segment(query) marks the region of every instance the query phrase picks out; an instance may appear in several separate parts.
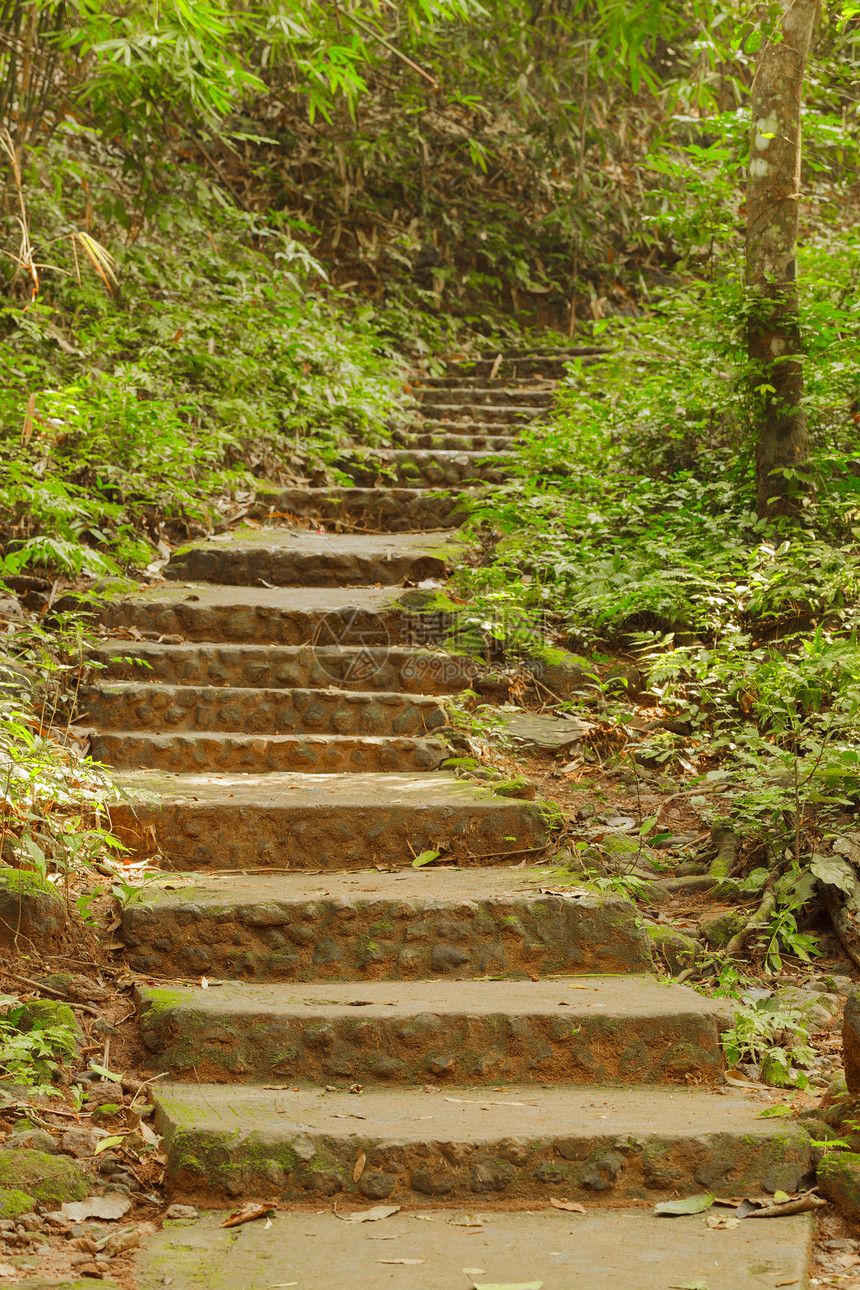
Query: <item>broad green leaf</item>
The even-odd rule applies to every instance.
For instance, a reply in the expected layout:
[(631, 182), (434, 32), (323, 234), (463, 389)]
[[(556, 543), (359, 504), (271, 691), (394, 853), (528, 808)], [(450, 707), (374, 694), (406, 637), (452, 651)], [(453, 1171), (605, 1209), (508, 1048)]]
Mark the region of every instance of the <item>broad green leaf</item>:
[(89, 1069), (100, 1075), (104, 1078), (114, 1082), (120, 1083), (123, 1077), (123, 1075), (112, 1072), (101, 1066), (91, 1063)]
[(810, 866), (811, 872), (821, 881), (828, 885), (835, 886), (847, 893), (852, 892), (855, 879), (855, 873), (853, 867), (845, 860), (839, 857), (814, 854)]
[(792, 1115), (793, 1111), (789, 1105), (779, 1104), (765, 1109), (756, 1114), (756, 1118), (773, 1118)]
[(715, 1192), (671, 1201), (658, 1203), (655, 1207), (654, 1212), (656, 1216), (674, 1216), (698, 1214), (709, 1208), (716, 1198)]
[(412, 862), (412, 867), (416, 868), (424, 866), (431, 863), (439, 858), (440, 852), (433, 850), (425, 850), (418, 854)]
[(105, 1151), (109, 1150), (115, 1147), (122, 1145), (124, 1138), (123, 1134), (118, 1136), (111, 1136), (100, 1139), (95, 1148), (94, 1155), (98, 1155)]

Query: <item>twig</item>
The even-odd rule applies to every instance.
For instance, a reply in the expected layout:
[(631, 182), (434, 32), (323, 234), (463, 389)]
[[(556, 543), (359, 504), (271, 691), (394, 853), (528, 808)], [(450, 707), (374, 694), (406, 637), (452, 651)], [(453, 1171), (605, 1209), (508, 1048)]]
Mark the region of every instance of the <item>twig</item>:
[(53, 996), (68, 1004), (71, 1008), (83, 1011), (100, 1018), (103, 1012), (88, 1005), (69, 1001), (63, 992), (12, 972), (7, 969), (2, 969), (2, 974), (16, 981)]

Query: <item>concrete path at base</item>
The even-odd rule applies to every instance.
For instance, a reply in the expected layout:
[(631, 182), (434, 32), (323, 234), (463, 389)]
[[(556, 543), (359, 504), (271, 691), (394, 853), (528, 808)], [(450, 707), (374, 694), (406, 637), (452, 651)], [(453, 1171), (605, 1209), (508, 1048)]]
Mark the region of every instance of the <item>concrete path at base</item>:
[(140, 1290), (256, 1290), (288, 1286), (303, 1290), (465, 1290), (477, 1285), (511, 1286), (540, 1285), (546, 1290), (773, 1290), (776, 1286), (806, 1290), (811, 1231), (808, 1216), (743, 1222), (733, 1230), (709, 1230), (703, 1216), (657, 1219), (649, 1210), (572, 1213), (557, 1211), (511, 1213), (495, 1209), (490, 1213), (478, 1210), (482, 1226), (461, 1226), (463, 1211), (403, 1212), (378, 1222), (357, 1224), (341, 1221), (331, 1212), (290, 1212), (228, 1230), (218, 1226), (223, 1214), (206, 1214), (202, 1220), (168, 1225), (137, 1260)]

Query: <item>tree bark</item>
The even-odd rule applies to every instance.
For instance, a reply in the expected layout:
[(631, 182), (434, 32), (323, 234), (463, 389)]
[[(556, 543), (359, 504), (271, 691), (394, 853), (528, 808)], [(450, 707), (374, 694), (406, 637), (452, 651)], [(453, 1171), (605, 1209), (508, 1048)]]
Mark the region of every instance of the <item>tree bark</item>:
[(804, 75), (820, 0), (775, 0), (775, 8), (782, 15), (775, 29), (763, 43), (752, 91), (750, 156), (748, 178), (746, 262), (748, 301), (747, 339), (756, 422), (756, 478), (759, 516), (796, 515), (806, 484), (789, 472), (802, 469), (808, 457), (808, 445), (796, 272), (801, 153), (801, 110)]

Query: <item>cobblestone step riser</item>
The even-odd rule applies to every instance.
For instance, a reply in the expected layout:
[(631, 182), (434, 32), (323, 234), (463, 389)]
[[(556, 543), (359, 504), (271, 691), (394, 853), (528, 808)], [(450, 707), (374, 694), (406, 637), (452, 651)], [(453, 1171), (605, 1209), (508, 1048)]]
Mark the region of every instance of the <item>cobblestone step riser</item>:
[(299, 647), (207, 645), (155, 645), (145, 641), (133, 645), (123, 642), (90, 650), (89, 658), (102, 666), (90, 675), (111, 680), (144, 681), (176, 685), (319, 689), (396, 692), (428, 696), (458, 693), (471, 684), (480, 666), (468, 656), (393, 647), (343, 650), (309, 645)]
[(111, 814), (113, 831), (135, 856), (146, 857), (160, 851), (165, 867), (185, 871), (207, 870), (288, 869), (317, 872), (354, 870), (371, 866), (411, 867), (413, 857), (427, 850), (437, 850), (453, 863), (495, 864), (539, 851), (549, 839), (546, 815), (538, 803), (501, 798), (477, 803), (411, 803), (347, 804), (326, 802), (321, 788), (303, 802), (279, 802), (276, 789), (269, 792), (264, 781), (260, 786), (260, 805), (182, 801), (169, 801), (114, 807)]
[(416, 392), (420, 404), (433, 403), (441, 406), (488, 405), (509, 410), (527, 410), (532, 407), (537, 408), (548, 408), (553, 400), (554, 392), (550, 390), (545, 391), (514, 389), (505, 388), (504, 385), (485, 388), (478, 386), (464, 386), (430, 387)]
[(423, 378), (419, 385), (415, 387), (415, 392), (419, 393), (429, 389), (449, 390), (453, 388), (464, 389), (476, 389), (498, 391), (504, 394), (508, 391), (518, 391), (543, 393), (548, 391), (552, 393), (557, 383), (551, 378), (544, 378), (540, 375), (516, 377), (509, 376), (495, 377), (488, 382), (488, 374), (469, 375), (463, 373), (446, 376)]
[(516, 447), (517, 438), (509, 436), (500, 437), (485, 435), (471, 435), (441, 434), (434, 432), (398, 432), (395, 436), (395, 442), (404, 447), (423, 449), (460, 450), (471, 452), (509, 452)]
[(715, 1021), (696, 1012), (666, 1016), (590, 1017), (507, 1011), (497, 1014), (425, 1013), (406, 1019), (363, 1015), (359, 1007), (347, 1018), (339, 1010), (296, 1006), (292, 1011), (248, 1005), (234, 1012), (224, 1003), (214, 1017), (209, 1009), (197, 1010), (191, 995), (174, 1005), (172, 990), (158, 992), (158, 1007), (148, 1009), (144, 990), (140, 1026), (150, 1065), (175, 1077), (225, 1082), (308, 1081), (322, 1085), (345, 1080), (360, 1083), (420, 1084), (432, 1078), (462, 1085), (512, 1083), (649, 1084), (714, 1080), (721, 1071), (721, 1054)]
[(483, 455), (479, 453), (406, 451), (393, 451), (365, 456), (361, 460), (347, 457), (337, 461), (337, 466), (359, 486), (372, 487), (384, 481), (387, 476), (393, 474), (398, 482), (416, 488), (458, 488), (483, 483), (501, 483), (510, 476), (512, 468), (508, 458), (501, 454)]
[[(316, 640), (319, 632), (325, 630), (329, 640), (334, 634), (342, 645), (360, 647), (375, 645), (384, 646), (399, 639), (407, 629), (403, 614), (396, 607), (382, 613), (353, 609), (306, 612), (263, 605), (252, 607), (228, 604), (199, 606), (192, 602), (173, 603), (165, 602), (146, 603), (127, 601), (103, 605), (98, 612), (98, 622), (108, 632), (137, 631), (155, 636), (178, 636), (192, 642), (296, 646), (309, 645)], [(429, 634), (418, 643), (430, 644)]]
[(166, 904), (142, 902), (124, 907), (121, 937), (129, 949), (129, 963), (135, 971), (165, 976), (181, 972), (255, 981), (427, 980), (433, 977), (481, 978), (488, 975), (524, 979), (533, 975), (640, 972), (652, 970), (650, 951), (631, 905), (617, 899), (573, 902), (554, 896), (503, 896), (471, 901), (324, 896), (318, 899), (243, 901), (225, 892), (221, 899), (191, 897)]
[(447, 561), (436, 556), (411, 553), (395, 554), (390, 559), (335, 552), (305, 552), (260, 548), (247, 550), (237, 546), (222, 549), (196, 548), (175, 554), (165, 569), (165, 576), (171, 579), (215, 582), (227, 585), (254, 586), (264, 582), (271, 586), (292, 586), (399, 585), (407, 581), (418, 582), (429, 578), (444, 579)]
[(418, 772), (436, 770), (450, 754), (442, 743), (426, 738), (391, 736), (265, 736), (214, 734), (149, 735), (134, 731), (101, 732), (90, 735), (91, 757), (115, 768), (147, 768), (177, 773), (243, 773), (260, 775), (268, 772), (349, 773)]
[[(689, 1135), (682, 1132), (608, 1135), (565, 1132), (563, 1124), (556, 1132), (533, 1137), (519, 1132), (513, 1118), (508, 1133), (488, 1134), (476, 1141), (439, 1141), (429, 1130), (425, 1141), (405, 1141), (374, 1132), (371, 1124), (326, 1133), (289, 1126), (261, 1125), (250, 1139), (244, 1134), (191, 1128), (169, 1101), (167, 1108), (159, 1106), (156, 1123), (167, 1145), (167, 1172), (173, 1194), (189, 1202), (232, 1204), (245, 1197), (269, 1196), (293, 1203), (335, 1197), (363, 1204), (385, 1201), (426, 1209), (446, 1205), (484, 1212), (496, 1202), (530, 1202), (544, 1208), (551, 1197), (580, 1201), (590, 1210), (600, 1203), (639, 1205), (711, 1190), (723, 1196), (772, 1194), (777, 1189), (793, 1192), (809, 1167), (809, 1146), (798, 1132), (778, 1139), (731, 1132)], [(362, 1155), (365, 1162), (356, 1179), (356, 1163)]]
[(268, 492), (261, 494), (254, 509), (258, 517), (269, 517), (273, 511), (275, 517), (287, 522), (302, 520), (317, 522), (335, 531), (362, 532), (404, 532), (454, 528), (466, 518), (466, 511), (458, 505), (455, 497), (408, 488), (370, 487), (357, 488), (290, 488), (275, 494)]
[(125, 683), (108, 686), (81, 686), (77, 703), (89, 724), (105, 730), (156, 730), (160, 732), (184, 731), (278, 735), (291, 733), (422, 736), (447, 724), (446, 713), (435, 698), (394, 694), (367, 694), (359, 691), (277, 690), (259, 688), (180, 686)]
[(425, 419), (449, 420), (456, 421), (468, 420), (475, 423), (491, 422), (497, 425), (504, 424), (514, 426), (527, 423), (540, 415), (543, 409), (535, 407), (521, 410), (500, 405), (453, 402), (449, 403), (438, 401), (421, 402), (420, 410)]

